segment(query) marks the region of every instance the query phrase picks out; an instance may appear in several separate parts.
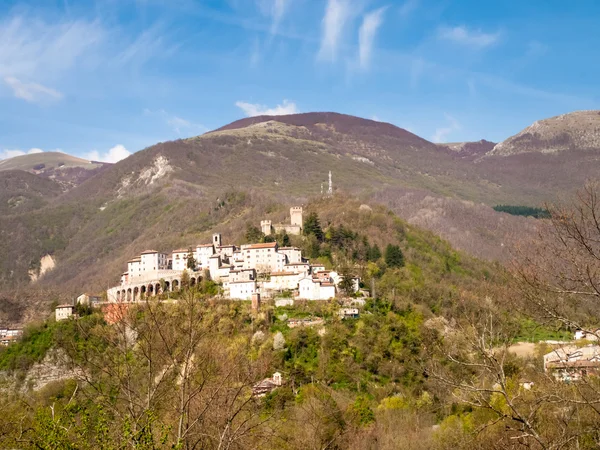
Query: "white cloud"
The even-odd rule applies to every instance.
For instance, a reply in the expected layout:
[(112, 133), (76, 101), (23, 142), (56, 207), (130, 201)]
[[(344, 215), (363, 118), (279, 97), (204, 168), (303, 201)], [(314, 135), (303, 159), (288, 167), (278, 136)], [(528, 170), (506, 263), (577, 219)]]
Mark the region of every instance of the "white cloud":
[(464, 26), (458, 26), (454, 27), (443, 27), (438, 30), (438, 37), (443, 40), (448, 40), (463, 45), (476, 48), (484, 48), (495, 44), (500, 38), (500, 33), (486, 33), (480, 30), (470, 30)]
[(31, 154), (42, 153), (43, 151), (42, 149), (36, 148), (31, 148), (30, 150), (26, 151), (21, 150), (17, 149), (7, 149), (0, 151), (0, 160), (5, 159), (6, 159), (27, 154)]
[(414, 10), (416, 10), (419, 5), (419, 0), (407, 0), (399, 7), (398, 11), (401, 17), (405, 18), (411, 14)]
[(450, 134), (461, 129), (460, 123), (453, 117), (445, 113), (446, 120), (450, 123), (444, 127), (440, 127), (436, 129), (434, 134), (431, 139), (433, 143), (437, 143), (448, 142), (448, 138)]
[(271, 34), (276, 34), (279, 28), (280, 23), (288, 9), (290, 4), (291, 4), (291, 0), (268, 0), (266, 8), (267, 14), (271, 16), (272, 21), (270, 30)]
[(383, 19), (383, 14), (387, 7), (382, 7), (365, 15), (363, 22), (359, 30), (359, 63), (361, 68), (365, 69), (369, 67), (375, 36), (379, 27), (381, 26)]
[(203, 132), (209, 131), (207, 127), (203, 125), (195, 123), (177, 116), (173, 115), (162, 109), (154, 111), (146, 108), (143, 111), (144, 115), (157, 116), (163, 119), (167, 125), (175, 131), (179, 135), (180, 135), (187, 131), (188, 133)]
[(351, 12), (349, 2), (342, 0), (328, 0), (324, 17), (322, 22), (323, 26), (323, 32), (320, 49), (318, 55), (318, 59), (332, 62), (336, 60), (339, 43), (339, 41), (342, 36), (344, 28), (351, 16)]
[(294, 103), (284, 99), (282, 104), (278, 105), (273, 108), (270, 108), (265, 105), (248, 103), (246, 102), (238, 101), (234, 104), (238, 107), (243, 111), (246, 116), (250, 117), (264, 115), (281, 115), (294, 114), (299, 113), (299, 111), (295, 103)]
[(104, 32), (98, 23), (82, 20), (48, 23), (35, 17), (16, 15), (0, 21), (0, 77), (13, 91), (16, 97), (32, 102), (44, 99), (60, 99), (63, 95), (58, 91), (47, 86), (58, 81), (62, 75), (77, 65), (85, 64), (90, 48), (102, 39)]
[(59, 100), (64, 96), (58, 91), (47, 87), (40, 84), (31, 82), (27, 83), (20, 80), (14, 77), (6, 76), (3, 81), (13, 90), (14, 96), (32, 103), (48, 100)]
[(119, 144), (109, 149), (107, 152), (100, 153), (98, 150), (93, 150), (87, 153), (85, 156), (86, 159), (96, 161), (112, 163), (115, 163), (130, 156), (131, 154), (123, 145)]

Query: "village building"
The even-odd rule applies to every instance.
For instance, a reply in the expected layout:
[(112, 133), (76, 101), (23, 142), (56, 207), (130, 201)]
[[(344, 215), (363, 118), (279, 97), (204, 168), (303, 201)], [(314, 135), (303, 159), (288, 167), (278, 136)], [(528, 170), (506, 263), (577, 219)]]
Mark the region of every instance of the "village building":
[(290, 224), (272, 224), (272, 220), (261, 220), (261, 232), (267, 236), (271, 235), (273, 231), (276, 233), (280, 233), (284, 232), (291, 235), (300, 235), (302, 231), (303, 219), (303, 208), (298, 206), (290, 208)]
[(573, 345), (567, 345), (556, 349), (544, 355), (544, 370), (549, 373), (552, 373), (557, 380), (569, 382), (572, 381), (577, 381), (586, 376), (600, 374), (600, 346), (596, 345), (591, 345), (580, 347)]
[(359, 318), (360, 314), (358, 308), (342, 308), (338, 311), (338, 315), (339, 315), (341, 319), (346, 319), (350, 318), (354, 319)]
[(23, 329), (16, 329), (2, 328), (0, 331), (0, 345), (7, 346), (17, 341), (23, 334)]
[(58, 305), (55, 309), (55, 320), (57, 321), (66, 320), (73, 316), (74, 316), (74, 306), (72, 305), (62, 304), (64, 305)]
[(271, 378), (267, 378), (256, 384), (252, 387), (252, 395), (255, 397), (263, 397), (274, 390), (283, 385), (283, 379), (281, 373), (275, 372)]
[[(127, 262), (127, 271), (122, 274), (119, 285), (107, 290), (107, 302), (137, 302), (147, 297), (178, 290), (181, 286), (182, 275), (186, 271), (189, 284), (193, 286), (206, 276), (218, 283), (222, 283), (224, 295), (233, 299), (248, 300), (255, 294), (260, 294), (267, 298), (271, 298), (283, 291), (290, 291), (295, 298), (313, 300), (327, 300), (336, 296), (337, 291), (336, 287), (342, 279), (338, 272), (328, 270), (321, 264), (311, 265), (309, 261), (303, 258), (301, 250), (296, 247), (279, 247), (276, 242), (249, 244), (238, 247), (234, 245), (223, 245), (221, 234), (214, 233), (210, 244), (204, 244), (175, 250), (169, 255), (153, 250), (148, 250)], [(291, 208), (292, 224), (301, 224), (302, 208)], [(188, 268), (188, 259), (191, 249), (196, 263), (194, 268)], [(358, 279), (356, 279), (356, 289), (358, 289)]]
[(102, 302), (102, 296), (85, 293), (83, 293), (76, 298), (76, 304), (80, 304), (90, 306), (94, 306)]
[(596, 330), (592, 332), (590, 332), (582, 330), (577, 330), (574, 335), (574, 339), (577, 340), (597, 341), (598, 340), (598, 336), (600, 336), (600, 330)]
[(298, 293), (297, 298), (308, 300), (327, 300), (335, 297), (336, 291), (335, 286), (332, 282), (319, 280), (319, 279), (308, 276), (301, 279), (298, 284)]
[(173, 251), (171, 259), (172, 259), (172, 269), (178, 271), (182, 271), (187, 269), (187, 261), (190, 250), (181, 248), (183, 249), (178, 249)]
[(257, 272), (262, 273), (283, 272), (286, 262), (286, 256), (283, 254), (278, 252), (278, 246), (276, 242), (271, 243), (251, 244), (241, 246), (241, 251), (244, 261), (244, 269), (255, 268)]

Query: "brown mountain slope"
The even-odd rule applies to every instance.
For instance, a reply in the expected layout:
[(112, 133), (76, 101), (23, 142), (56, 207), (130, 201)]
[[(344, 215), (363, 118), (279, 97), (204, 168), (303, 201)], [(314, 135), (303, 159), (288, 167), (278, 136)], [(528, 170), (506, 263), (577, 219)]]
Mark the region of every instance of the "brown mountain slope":
[(26, 171), (57, 182), (61, 186), (63, 190), (68, 190), (90, 178), (111, 164), (94, 161), (90, 161), (60, 152), (42, 152), (18, 156), (0, 161), (0, 172), (11, 170), (19, 170)]
[(553, 154), (569, 150), (600, 150), (600, 111), (592, 110), (590, 111), (578, 111), (542, 120), (537, 121), (517, 134), (498, 144), (489, 152), (488, 156), (506, 156), (529, 152), (535, 152)]
[(0, 171), (0, 215), (8, 215), (21, 213), (40, 208), (48, 203), (49, 200), (59, 195), (62, 191), (61, 186), (57, 183), (51, 180), (20, 170), (8, 170), (4, 171)]

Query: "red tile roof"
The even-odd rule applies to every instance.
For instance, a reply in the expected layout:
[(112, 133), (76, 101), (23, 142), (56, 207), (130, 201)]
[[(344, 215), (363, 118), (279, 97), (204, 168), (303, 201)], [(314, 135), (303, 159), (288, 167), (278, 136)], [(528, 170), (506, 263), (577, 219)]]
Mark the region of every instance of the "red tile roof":
[(274, 248), (278, 245), (277, 244), (276, 242), (270, 242), (272, 243), (268, 243), (252, 244), (244, 246), (244, 249), (255, 249), (270, 248)]

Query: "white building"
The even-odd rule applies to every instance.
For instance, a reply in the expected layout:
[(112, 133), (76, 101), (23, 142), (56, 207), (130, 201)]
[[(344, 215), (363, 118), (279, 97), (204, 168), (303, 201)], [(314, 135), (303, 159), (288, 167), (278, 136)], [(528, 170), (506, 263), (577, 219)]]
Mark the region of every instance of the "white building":
[(228, 282), (229, 292), (229, 298), (233, 299), (242, 300), (252, 300), (252, 295), (258, 292), (258, 288), (256, 280), (251, 280), (247, 281)]
[(271, 243), (242, 245), (241, 251), (244, 261), (244, 268), (247, 269), (254, 268), (258, 272), (262, 273), (283, 272), (286, 262), (286, 257), (283, 253), (278, 253), (278, 246), (276, 242)]
[(299, 281), (305, 275), (301, 274), (292, 272), (287, 272), (273, 272), (270, 276), (270, 280), (264, 283), (264, 288), (268, 290), (273, 290), (277, 291), (286, 290), (293, 290), (297, 289)]
[(82, 294), (76, 298), (76, 303), (79, 304), (91, 306), (98, 303), (102, 301), (102, 297), (97, 295), (93, 295), (86, 293)]
[(299, 248), (295, 247), (280, 247), (277, 251), (284, 254), (287, 256), (287, 260), (288, 264), (298, 263), (302, 263), (302, 256), (301, 251)]
[(158, 252), (154, 250), (148, 250), (141, 253), (140, 260), (140, 272), (146, 272), (162, 270), (168, 270), (168, 258), (167, 254)]
[(209, 261), (211, 257), (215, 254), (215, 247), (211, 244), (205, 244), (201, 245), (197, 245), (196, 247), (194, 256), (199, 267), (204, 270), (209, 268)]
[(59, 321), (68, 319), (74, 315), (74, 306), (72, 305), (60, 305), (55, 308), (55, 317), (56, 321)]
[(305, 277), (298, 282), (298, 298), (309, 300), (327, 300), (335, 297), (336, 292), (334, 284), (326, 281), (321, 281), (318, 279), (310, 277)]
[(177, 249), (172, 252), (172, 269), (178, 271), (182, 271), (187, 269), (187, 260), (189, 253), (189, 249), (185, 249)]

